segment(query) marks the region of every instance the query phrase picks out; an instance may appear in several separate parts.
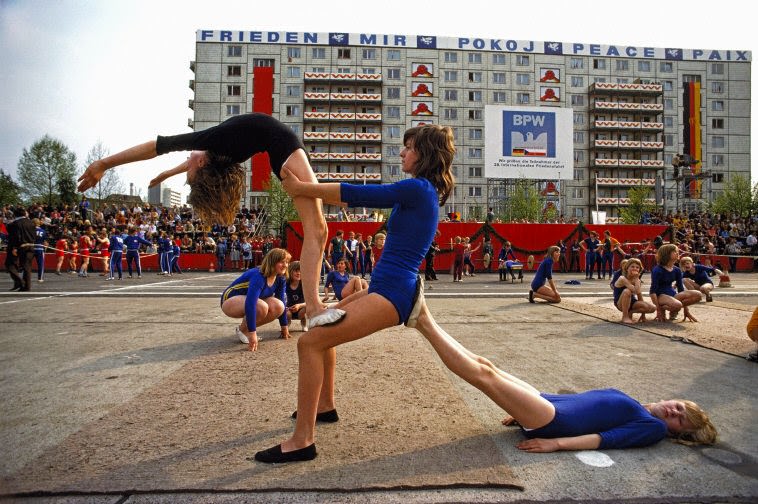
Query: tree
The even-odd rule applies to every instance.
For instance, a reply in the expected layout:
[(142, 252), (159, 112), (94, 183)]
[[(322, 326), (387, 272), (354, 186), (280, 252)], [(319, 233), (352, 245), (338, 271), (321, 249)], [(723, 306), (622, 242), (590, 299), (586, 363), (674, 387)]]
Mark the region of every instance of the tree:
[(59, 186), (60, 179), (75, 179), (76, 171), (76, 155), (68, 149), (68, 147), (58, 140), (45, 135), (42, 139), (35, 142), (29, 150), (24, 149), (18, 164), (18, 173), (21, 190), (21, 194), (28, 200), (45, 200), (50, 207), (54, 203), (60, 201)]
[(15, 204), (21, 203), (21, 187), (14, 181), (10, 175), (5, 173), (1, 168), (0, 170), (0, 205)]
[[(116, 170), (111, 168), (105, 172), (103, 176), (97, 184), (85, 193), (88, 198), (102, 201), (112, 194), (123, 194), (125, 191), (125, 187)], [(109, 155), (109, 150), (99, 141), (89, 150), (82, 173), (93, 162)]]
[(68, 205), (72, 208), (76, 206), (79, 200), (77, 193), (77, 184), (73, 177), (68, 177), (64, 178), (60, 178), (57, 182), (56, 187), (59, 197), (59, 202), (64, 205)]
[(514, 189), (505, 202), (505, 211), (508, 221), (527, 219), (531, 222), (539, 222), (542, 217), (542, 211), (544, 206), (544, 202), (534, 182), (526, 179), (520, 179), (516, 181)]
[(267, 218), (266, 226), (270, 229), (275, 229), (282, 237), (284, 234), (284, 225), (289, 221), (298, 219), (298, 213), (291, 198), (283, 188), (279, 179), (275, 177), (271, 177), (267, 190), (268, 196), (263, 206), (266, 212)]
[(712, 210), (717, 213), (724, 214), (735, 214), (741, 217), (748, 217), (753, 212), (758, 211), (758, 182), (751, 190), (749, 179), (740, 175), (735, 175), (730, 178), (721, 194), (715, 200), (712, 205)]
[(655, 205), (647, 200), (651, 191), (650, 187), (639, 186), (630, 188), (628, 192), (629, 204), (626, 208), (621, 208), (620, 213), (622, 222), (626, 224), (638, 224), (642, 222), (642, 218), (644, 214), (653, 212), (655, 209)]

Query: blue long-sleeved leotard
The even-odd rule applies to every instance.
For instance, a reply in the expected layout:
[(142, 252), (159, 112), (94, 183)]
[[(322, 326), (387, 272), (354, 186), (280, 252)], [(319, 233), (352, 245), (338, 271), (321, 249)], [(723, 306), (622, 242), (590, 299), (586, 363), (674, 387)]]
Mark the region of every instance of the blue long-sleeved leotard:
[[(221, 305), (228, 298), (239, 295), (245, 295), (245, 315), (247, 327), (251, 331), (255, 331), (257, 327), (256, 322), (257, 316), (256, 309), (258, 299), (264, 299), (274, 296), (281, 301), (286, 307), (286, 297), (285, 293), (286, 279), (282, 276), (277, 275), (273, 284), (268, 286), (265, 278), (257, 267), (245, 272), (232, 282), (223, 293), (221, 297)], [(286, 309), (279, 318), (280, 326), (287, 326), (287, 316)]]

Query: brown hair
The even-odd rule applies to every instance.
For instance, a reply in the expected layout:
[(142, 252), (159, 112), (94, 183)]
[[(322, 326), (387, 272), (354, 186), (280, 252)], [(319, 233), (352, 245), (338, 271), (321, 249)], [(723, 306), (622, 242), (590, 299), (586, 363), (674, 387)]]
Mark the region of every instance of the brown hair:
[(227, 226), (232, 223), (236, 215), (245, 185), (245, 170), (239, 163), (235, 163), (228, 157), (208, 152), (206, 164), (195, 175), (192, 182), (188, 182), (191, 189), (188, 201), (203, 221), (208, 224), (215, 223)]
[[(275, 268), (276, 264), (282, 261), (289, 260), (291, 256), (288, 251), (280, 248), (273, 248), (265, 255), (259, 269), (261, 273), (264, 277), (268, 277), (276, 275), (276, 271)], [(285, 279), (289, 275), (285, 272)]]
[(643, 270), (643, 266), (641, 261), (637, 258), (624, 259), (621, 264), (622, 274), (626, 277), (628, 272), (628, 268), (633, 264), (635, 264), (640, 268), (640, 274)]
[(291, 278), (293, 272), (298, 271), (300, 271), (300, 261), (292, 261), (289, 265), (287, 272), (288, 279), (289, 278)]
[(452, 192), (455, 184), (455, 180), (452, 171), (452, 165), (456, 150), (454, 143), (453, 130), (449, 127), (430, 124), (411, 128), (405, 131), (403, 142), (404, 146), (411, 143), (418, 156), (415, 176), (424, 178), (430, 181), (437, 191), (439, 198), (439, 205), (443, 206)]
[(545, 257), (551, 258), (552, 260), (552, 254), (556, 252), (556, 251), (560, 251), (560, 247), (559, 247), (555, 245), (549, 247), (546, 252)]
[(656, 256), (658, 265), (664, 266), (668, 264), (670, 260), (672, 253), (677, 250), (677, 246), (674, 244), (663, 244), (657, 251)]

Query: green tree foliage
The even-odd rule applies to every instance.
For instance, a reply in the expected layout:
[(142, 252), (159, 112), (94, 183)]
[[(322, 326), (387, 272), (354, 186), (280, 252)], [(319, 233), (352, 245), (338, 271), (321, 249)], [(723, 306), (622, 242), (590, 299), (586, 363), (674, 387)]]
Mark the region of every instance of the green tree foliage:
[(56, 185), (60, 203), (69, 205), (70, 207), (74, 207), (79, 201), (77, 193), (77, 184), (73, 177), (67, 177), (65, 178), (59, 178)]
[(28, 150), (24, 149), (18, 164), (18, 173), (22, 196), (29, 201), (43, 201), (50, 206), (60, 201), (59, 185), (61, 180), (69, 179), (75, 182), (76, 172), (76, 155), (68, 147), (58, 140), (47, 136), (35, 142)]
[(628, 192), (628, 197), (630, 201), (628, 206), (621, 208), (620, 213), (622, 222), (626, 224), (638, 224), (642, 222), (642, 217), (645, 213), (649, 213), (655, 211), (655, 205), (648, 201), (651, 191), (651, 187), (631, 187)]
[(283, 188), (278, 178), (272, 176), (270, 180), (269, 187), (267, 188), (268, 196), (263, 206), (266, 210), (267, 220), (266, 224), (269, 229), (276, 230), (282, 237), (284, 234), (284, 225), (289, 221), (298, 219), (297, 211), (291, 198)]
[[(121, 194), (125, 193), (125, 186), (118, 174), (117, 169), (110, 169), (105, 172), (103, 176), (97, 184), (85, 193), (88, 198), (101, 201), (113, 194)], [(109, 150), (99, 141), (89, 150), (82, 172), (93, 162), (109, 155)]]
[(526, 179), (520, 179), (516, 181), (514, 189), (505, 202), (505, 217), (509, 220), (518, 220), (527, 219), (531, 222), (539, 222), (543, 216), (544, 201), (539, 192), (535, 183)]
[(10, 175), (5, 173), (1, 168), (0, 170), (0, 205), (13, 204), (21, 203), (21, 187), (14, 181)]
[(712, 210), (717, 213), (724, 214), (735, 214), (743, 217), (747, 217), (753, 212), (758, 212), (758, 182), (751, 188), (749, 179), (740, 175), (735, 175), (730, 178), (721, 194), (715, 200), (712, 205)]

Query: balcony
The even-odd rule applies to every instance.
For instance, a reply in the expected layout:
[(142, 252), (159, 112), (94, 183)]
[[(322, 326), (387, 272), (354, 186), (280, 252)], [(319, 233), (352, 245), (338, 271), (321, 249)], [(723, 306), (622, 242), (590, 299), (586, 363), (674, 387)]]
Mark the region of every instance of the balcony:
[(598, 158), (594, 160), (592, 165), (597, 168), (620, 168), (627, 169), (631, 168), (648, 169), (664, 169), (664, 160), (651, 160), (629, 159), (612, 159)]
[(637, 103), (615, 102), (600, 100), (595, 100), (591, 102), (590, 109), (591, 111), (600, 112), (604, 111), (613, 112), (626, 112), (650, 114), (656, 115), (662, 113), (663, 113), (663, 104), (653, 103)]
[(353, 181), (363, 183), (381, 183), (381, 173), (347, 173), (325, 172), (317, 172), (315, 174), (318, 181)]
[(381, 94), (375, 93), (338, 93), (316, 92), (304, 92), (304, 102), (361, 102), (365, 103), (374, 102), (381, 102)]
[(194, 92), (195, 88), (195, 80), (193, 79), (191, 80), (189, 80), (189, 88), (193, 90)]
[(664, 127), (663, 123), (659, 122), (622, 121), (614, 120), (597, 120), (592, 123), (592, 129), (599, 130), (625, 131), (638, 132), (659, 132), (663, 131)]
[(194, 110), (194, 101), (193, 99), (189, 99), (188, 106), (190, 109)]
[(597, 149), (628, 150), (638, 150), (661, 151), (664, 149), (664, 142), (649, 141), (619, 140), (595, 139), (593, 146)]
[(319, 72), (304, 72), (304, 80), (307, 82), (339, 82), (362, 83), (378, 83), (382, 82), (382, 74), (343, 73)]
[(595, 180), (599, 186), (614, 186), (619, 187), (640, 186), (655, 187), (655, 178), (620, 178), (598, 177)]
[(311, 121), (331, 121), (340, 122), (344, 121), (367, 122), (377, 123), (382, 121), (382, 113), (363, 113), (341, 112), (326, 112), (316, 111), (314, 112), (304, 112), (304, 120)]
[[(629, 198), (610, 197), (598, 197), (596, 200), (597, 204), (601, 206), (627, 206), (631, 203)], [(656, 202), (654, 198), (648, 198), (644, 200), (651, 205), (656, 205)]]
[(340, 162), (380, 163), (382, 159), (382, 153), (353, 153), (331, 152), (311, 152), (309, 155), (310, 159), (315, 162), (319, 161)]
[(590, 85), (589, 90), (589, 94), (605, 94), (628, 95), (643, 95), (656, 96), (663, 95), (663, 88), (662, 84), (621, 83), (615, 83), (595, 82)]
[(193, 59), (193, 61), (190, 61), (190, 65), (189, 66), (190, 70), (194, 73), (195, 71), (195, 67), (196, 63)]

